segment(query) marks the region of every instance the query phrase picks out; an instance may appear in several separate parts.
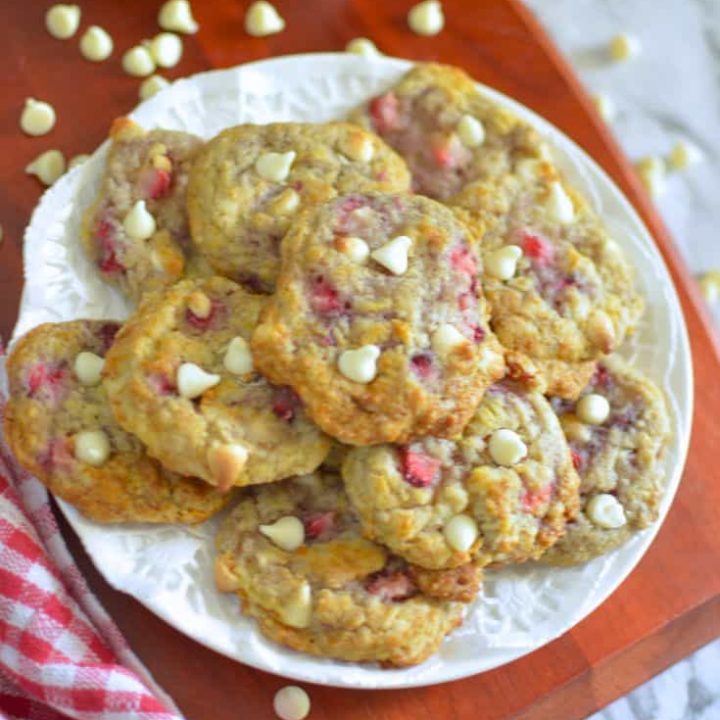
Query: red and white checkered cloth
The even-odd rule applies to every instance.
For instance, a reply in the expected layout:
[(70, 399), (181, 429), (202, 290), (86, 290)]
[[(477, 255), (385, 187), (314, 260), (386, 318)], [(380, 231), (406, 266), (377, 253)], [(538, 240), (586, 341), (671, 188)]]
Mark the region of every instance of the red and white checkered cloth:
[[(14, 463), (0, 433), (0, 717), (27, 720), (61, 720), (68, 717), (84, 720), (179, 720), (181, 715), (170, 699), (156, 684), (129, 647), (116, 626), (87, 586), (65, 544), (54, 518), (44, 486)], [(0, 418), (4, 411), (4, 361), (0, 356)]]

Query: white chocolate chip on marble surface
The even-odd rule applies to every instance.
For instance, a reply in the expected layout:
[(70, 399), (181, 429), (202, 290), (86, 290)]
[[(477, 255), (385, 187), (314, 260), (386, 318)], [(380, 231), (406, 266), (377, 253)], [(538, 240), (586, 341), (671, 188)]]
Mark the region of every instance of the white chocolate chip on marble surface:
[(46, 27), (50, 35), (58, 39), (67, 39), (73, 36), (76, 32), (80, 23), (81, 11), (79, 5), (61, 4), (57, 4), (50, 7), (46, 13), (45, 18)]
[(101, 380), (101, 375), (104, 365), (104, 359), (94, 353), (87, 351), (82, 351), (76, 356), (74, 364), (74, 373), (81, 385), (88, 387), (97, 386)]
[(679, 140), (672, 148), (667, 160), (667, 164), (669, 168), (675, 171), (679, 171), (684, 170), (698, 163), (703, 159), (703, 155), (697, 146), (690, 142), (685, 140)]
[(74, 455), (77, 460), (91, 466), (97, 467), (103, 465), (110, 456), (111, 448), (109, 439), (105, 432), (101, 430), (94, 431), (84, 431), (75, 435), (74, 440)]
[(258, 2), (254, 2), (248, 9), (245, 18), (245, 29), (248, 34), (255, 37), (263, 37), (281, 32), (285, 27), (285, 22), (273, 5), (263, 0), (259, 0)]
[(592, 497), (588, 502), (585, 511), (586, 515), (595, 526), (605, 529), (616, 529), (622, 527), (627, 524), (627, 520), (624, 509), (622, 505), (615, 496), (603, 492)]
[(603, 396), (595, 393), (591, 393), (579, 399), (576, 405), (576, 416), (584, 423), (592, 425), (599, 425), (605, 422), (609, 416), (610, 412), (610, 406), (608, 400)]
[(28, 98), (25, 102), (20, 120), (20, 128), (27, 134), (33, 136), (41, 136), (46, 134), (54, 127), (56, 120), (56, 114), (54, 109), (49, 103), (32, 98)]
[(338, 362), (338, 368), (341, 374), (351, 381), (366, 384), (374, 380), (377, 374), (377, 361), (380, 355), (380, 349), (374, 345), (365, 345), (357, 349), (344, 351), (340, 356)]
[(570, 224), (574, 219), (575, 215), (574, 206), (572, 200), (560, 182), (556, 181), (551, 183), (548, 197), (546, 202), (546, 206), (552, 220), (562, 224)]
[(666, 178), (667, 170), (665, 162), (661, 157), (655, 156), (648, 156), (636, 162), (636, 169), (641, 180), (646, 189), (652, 197), (658, 197), (664, 193), (666, 186)]
[(138, 45), (131, 48), (125, 52), (122, 58), (122, 66), (124, 71), (128, 74), (135, 77), (144, 77), (153, 73), (156, 68), (155, 61), (149, 49), (142, 45)]
[(111, 56), (114, 48), (114, 44), (112, 38), (102, 27), (96, 26), (90, 26), (81, 37), (79, 46), (82, 56), (86, 59), (93, 62), (102, 62)]
[(598, 113), (603, 120), (607, 122), (612, 122), (616, 116), (616, 109), (614, 101), (607, 95), (603, 93), (598, 93), (592, 96), (592, 99)]
[(365, 263), (369, 257), (370, 251), (368, 244), (362, 238), (350, 236), (339, 237), (334, 243), (339, 252), (343, 253), (347, 257), (354, 262), (361, 264)]
[(35, 175), (44, 185), (49, 186), (53, 185), (66, 171), (66, 163), (65, 158), (62, 152), (56, 149), (52, 149), (44, 152), (26, 166), (25, 171), (28, 174)]
[(190, 3), (186, 0), (169, 0), (161, 6), (158, 16), (158, 23), (161, 28), (170, 31), (179, 32), (185, 34), (193, 34), (197, 32), (199, 28), (198, 23), (193, 19)]
[(271, 182), (282, 182), (287, 179), (296, 156), (295, 151), (291, 151), (283, 153), (269, 152), (263, 154), (258, 157), (255, 163), (255, 169), (261, 178)]
[(139, 89), (139, 98), (144, 101), (153, 96), (170, 85), (170, 82), (165, 78), (157, 74), (153, 74), (142, 82)]
[(635, 58), (641, 51), (641, 45), (639, 40), (636, 36), (625, 33), (620, 33), (613, 37), (609, 46), (609, 53), (611, 58), (618, 62), (624, 62)]
[(224, 366), (227, 371), (236, 375), (244, 375), (253, 372), (254, 367), (252, 354), (249, 345), (245, 339), (241, 337), (234, 337), (229, 344), (224, 357)]
[(90, 158), (90, 154), (78, 154), (73, 157), (69, 162), (67, 167), (68, 171), (69, 171), (82, 164)]
[(123, 220), (123, 228), (129, 237), (136, 240), (145, 240), (151, 237), (156, 231), (156, 223), (152, 214), (148, 211), (144, 200), (137, 200)]
[(275, 545), (288, 552), (293, 552), (303, 545), (305, 539), (304, 526), (302, 522), (296, 516), (284, 516), (271, 524), (259, 525), (259, 532), (272, 541)]
[(217, 374), (207, 372), (194, 363), (182, 363), (177, 372), (177, 386), (179, 394), (186, 399), (193, 399), (201, 396), (204, 392), (218, 384), (221, 380), (221, 376)]
[(226, 491), (234, 484), (246, 465), (249, 457), (249, 452), (245, 446), (238, 444), (225, 444), (212, 447), (208, 452), (207, 459), (209, 469), (220, 491)]
[(456, 127), (457, 133), (462, 143), (467, 147), (473, 148), (481, 145), (485, 139), (485, 130), (481, 121), (470, 115), (467, 114), (462, 116)]
[(178, 64), (182, 56), (183, 50), (183, 44), (181, 38), (176, 34), (169, 32), (164, 32), (155, 36), (149, 43), (148, 49), (156, 65), (163, 68), (171, 68)]
[(382, 55), (372, 40), (360, 36), (349, 41), (344, 51), (366, 57), (377, 57)]
[(464, 514), (459, 514), (452, 517), (443, 527), (443, 533), (448, 544), (451, 548), (459, 552), (466, 552), (470, 549), (477, 539), (478, 535), (478, 527), (476, 522), (471, 516)]
[(514, 465), (527, 456), (527, 446), (517, 433), (511, 429), (501, 428), (492, 433), (488, 446), (489, 452), (494, 462), (499, 465), (509, 467)]
[(407, 236), (401, 235), (392, 239), (382, 246), (371, 253), (371, 258), (395, 275), (402, 275), (408, 270), (408, 254), (409, 250), (412, 245), (412, 239)]
[(276, 715), (282, 720), (304, 720), (308, 715), (310, 711), (310, 700), (306, 691), (299, 687), (295, 686), (286, 686), (277, 691), (274, 697), (273, 706)]
[(407, 18), (408, 24), (411, 30), (418, 35), (427, 36), (432, 36), (437, 34), (444, 28), (444, 17), (441, 3), (437, 0), (424, 0), (410, 9)]
[(467, 344), (468, 340), (456, 327), (449, 323), (443, 323), (432, 333), (431, 344), (433, 349), (439, 356), (446, 356), (456, 348), (461, 345)]
[(516, 245), (508, 245), (497, 249), (488, 254), (484, 261), (485, 272), (490, 276), (496, 279), (504, 281), (511, 279), (515, 275), (518, 262), (523, 253), (521, 248)]

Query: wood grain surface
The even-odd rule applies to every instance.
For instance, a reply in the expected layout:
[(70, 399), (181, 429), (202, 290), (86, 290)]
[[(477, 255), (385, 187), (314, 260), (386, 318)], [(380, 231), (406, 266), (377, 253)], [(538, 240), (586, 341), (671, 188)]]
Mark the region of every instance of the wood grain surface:
[[(186, 40), (184, 58), (169, 78), (286, 53), (339, 50), (354, 36), (371, 36), (386, 54), (458, 64), (480, 80), (520, 100), (565, 131), (590, 153), (620, 185), (647, 223), (667, 261), (680, 296), (692, 340), (696, 388), (694, 430), (684, 479), (668, 518), (651, 550), (621, 588), (600, 608), (570, 632), (536, 652), (496, 671), (441, 686), (403, 691), (366, 692), (310, 687), (314, 720), (480, 719), (569, 720), (586, 716), (720, 633), (720, 486), (717, 467), (720, 429), (716, 414), (720, 405), (720, 348), (695, 287), (665, 229), (610, 134), (595, 114), (582, 88), (530, 13), (517, 0), (443, 0), (448, 23), (437, 38), (416, 37), (407, 30), (405, 18), (410, 2), (394, 0), (276, 0), (289, 29), (267, 39), (250, 39), (243, 31), (244, 0), (194, 0), (194, 10), (202, 30)], [(23, 175), (23, 167), (39, 152), (57, 146), (69, 155), (91, 151), (103, 139), (113, 118), (130, 110), (136, 101), (139, 82), (122, 74), (118, 60), (123, 50), (156, 32), (157, 3), (146, 0), (83, 0), (83, 25), (100, 24), (115, 38), (116, 52), (111, 60), (96, 66), (81, 59), (76, 40), (54, 41), (43, 29), (43, 16), (48, 3), (34, 0), (3, 0), (0, 33), (6, 66), (0, 124), (0, 221), (5, 233), (0, 252), (0, 331), (6, 338), (14, 323), (21, 284), (22, 233), (41, 190), (35, 179)], [(229, 661), (183, 637), (128, 597), (109, 588), (94, 569), (65, 523), (64, 532), (87, 578), (138, 653), (190, 720), (272, 719), (271, 696), (284, 680)], [(58, 124), (49, 136), (32, 140), (19, 133), (18, 120), (25, 96), (49, 100), (58, 110)]]

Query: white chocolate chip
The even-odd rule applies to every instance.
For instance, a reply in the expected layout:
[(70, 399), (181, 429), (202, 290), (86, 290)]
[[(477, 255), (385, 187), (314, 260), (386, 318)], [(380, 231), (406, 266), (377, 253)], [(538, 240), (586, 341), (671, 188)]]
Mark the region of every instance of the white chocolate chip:
[(285, 27), (285, 22), (273, 5), (263, 0), (253, 3), (248, 9), (245, 18), (245, 28), (247, 33), (252, 36), (259, 37), (263, 37), (281, 32)]
[(400, 275), (405, 273), (408, 268), (408, 254), (409, 250), (412, 245), (412, 240), (410, 237), (401, 235), (394, 238), (376, 250), (371, 253), (371, 257), (377, 262), (395, 275)]
[(54, 37), (58, 39), (67, 39), (73, 36), (79, 27), (81, 13), (79, 5), (57, 4), (50, 7), (46, 13), (45, 20), (47, 31)]
[(296, 516), (283, 516), (274, 523), (265, 525), (259, 525), (259, 532), (272, 541), (275, 545), (288, 552), (293, 552), (303, 545), (305, 539), (304, 526), (302, 522)]
[(151, 237), (156, 231), (156, 223), (154, 218), (147, 208), (144, 200), (137, 200), (123, 220), (123, 228), (129, 237), (136, 240), (145, 240)]
[(54, 126), (56, 121), (56, 115), (54, 109), (49, 103), (28, 98), (23, 109), (20, 120), (21, 129), (27, 134), (33, 136), (39, 136), (47, 134)]
[(103, 358), (91, 352), (85, 351), (79, 353), (76, 357), (74, 365), (74, 371), (77, 378), (81, 385), (89, 387), (95, 386), (99, 384), (101, 380), (101, 375), (105, 362)]
[(338, 362), (338, 366), (339, 370), (343, 376), (352, 381), (365, 384), (370, 382), (376, 377), (377, 371), (377, 360), (380, 355), (380, 349), (374, 345), (365, 345), (357, 349), (344, 351), (340, 356)]
[(291, 151), (284, 153), (280, 153), (270, 152), (262, 154), (255, 162), (255, 169), (261, 178), (271, 182), (283, 182), (288, 176), (296, 155), (295, 151)]
[(527, 454), (527, 446), (516, 432), (510, 429), (501, 428), (492, 433), (488, 446), (489, 452), (494, 462), (499, 465), (509, 467), (514, 465), (524, 458)]
[(300, 628), (307, 627), (310, 623), (312, 612), (312, 592), (309, 584), (306, 580), (297, 590), (294, 597), (290, 596), (285, 597), (285, 602), (280, 610), (283, 622), (291, 627)]
[(583, 423), (594, 425), (602, 424), (608, 417), (610, 413), (610, 406), (608, 400), (602, 395), (592, 393), (582, 397), (577, 403), (576, 408), (576, 414)]
[(244, 375), (253, 372), (254, 367), (253, 363), (253, 359), (250, 348), (246, 340), (241, 337), (235, 337), (230, 342), (224, 357), (224, 366), (227, 371), (233, 374), (240, 375)]
[(78, 154), (69, 161), (67, 169), (69, 171), (82, 164), (90, 158), (90, 154)]
[(431, 340), (432, 347), (435, 352), (442, 356), (446, 356), (458, 346), (468, 343), (468, 339), (451, 324), (447, 323), (443, 323), (433, 332)]
[(247, 448), (239, 444), (225, 444), (212, 447), (207, 453), (207, 462), (212, 476), (219, 488), (224, 491), (230, 488), (237, 480), (247, 463), (249, 456)]
[(419, 35), (426, 36), (430, 36), (438, 34), (444, 28), (444, 17), (441, 3), (437, 0), (426, 0), (412, 7), (408, 14), (408, 24), (411, 30)]
[(112, 54), (114, 46), (111, 36), (102, 28), (98, 26), (90, 26), (84, 33), (80, 40), (80, 52), (85, 59), (95, 62), (101, 62), (107, 59)]
[(446, 541), (451, 548), (459, 552), (466, 552), (470, 549), (477, 539), (478, 535), (478, 527), (476, 521), (468, 515), (464, 514), (459, 514), (452, 517), (444, 526), (443, 531)]
[(54, 149), (43, 153), (25, 167), (25, 172), (28, 174), (36, 175), (44, 185), (48, 186), (52, 185), (65, 173), (66, 167), (66, 162), (64, 156), (61, 151)]
[(703, 154), (695, 145), (687, 141), (679, 140), (673, 147), (668, 157), (667, 163), (670, 168), (675, 171), (683, 170), (699, 162), (703, 159)]
[(300, 205), (300, 196), (293, 188), (286, 188), (275, 200), (272, 206), (272, 210), (276, 213), (286, 215), (294, 214), (298, 209)]
[(170, 82), (165, 78), (159, 75), (154, 74), (142, 82), (139, 89), (139, 96), (142, 101), (146, 100), (156, 94), (170, 85)]
[(183, 50), (183, 44), (181, 38), (176, 34), (168, 32), (164, 32), (155, 36), (149, 43), (149, 50), (156, 65), (163, 68), (171, 68), (178, 64), (182, 56)]
[(518, 262), (523, 253), (521, 247), (514, 245), (507, 245), (492, 252), (485, 258), (484, 265), (486, 273), (492, 277), (503, 281), (511, 279), (515, 275)]
[(560, 182), (554, 180), (551, 184), (546, 206), (552, 220), (559, 223), (564, 224), (570, 223), (574, 220), (575, 214), (574, 208), (572, 200), (565, 190)]
[(361, 37), (352, 39), (346, 46), (345, 51), (351, 53), (367, 57), (376, 57), (381, 55), (381, 53), (373, 42), (367, 38)]
[(177, 386), (179, 394), (183, 397), (189, 399), (193, 399), (199, 397), (207, 390), (218, 384), (221, 380), (221, 376), (213, 373), (208, 373), (194, 363), (182, 363), (177, 372)]
[(348, 145), (344, 152), (350, 159), (358, 162), (367, 163), (373, 159), (375, 153), (375, 149), (372, 141), (370, 137), (364, 136), (359, 142), (353, 143)]
[(209, 318), (212, 312), (212, 302), (206, 294), (198, 290), (191, 293), (188, 298), (187, 304), (188, 308), (193, 315), (200, 320), (204, 320)]
[(634, 58), (641, 52), (641, 45), (639, 39), (632, 35), (621, 33), (612, 38), (609, 48), (610, 55), (612, 59), (618, 62), (623, 62)]
[(616, 109), (614, 103), (610, 97), (602, 93), (598, 93), (592, 96), (592, 99), (599, 114), (602, 119), (607, 122), (611, 122), (616, 116)]
[(122, 66), (124, 71), (131, 76), (142, 77), (152, 74), (156, 68), (155, 62), (149, 49), (141, 45), (133, 47), (126, 51), (122, 58)]
[(516, 165), (515, 172), (521, 177), (526, 180), (533, 180), (540, 175), (543, 164), (541, 160), (527, 158), (519, 161)]
[(456, 128), (457, 133), (462, 143), (467, 147), (476, 147), (482, 144), (485, 139), (485, 130), (481, 121), (474, 117), (466, 114), (462, 116)]
[(636, 163), (636, 169), (646, 189), (652, 197), (659, 197), (665, 190), (667, 169), (663, 159), (656, 156), (649, 156), (642, 159)]
[(720, 270), (714, 270), (706, 273), (699, 277), (698, 281), (699, 283), (701, 293), (708, 304), (713, 305), (720, 300)]
[(190, 3), (186, 0), (169, 0), (162, 5), (157, 19), (160, 27), (166, 30), (188, 34), (193, 34), (197, 32), (199, 26), (193, 18)]
[(604, 529), (616, 529), (626, 525), (627, 521), (624, 509), (621, 503), (612, 495), (604, 493), (600, 493), (591, 498), (588, 502), (584, 512), (594, 525)]
[(308, 695), (302, 688), (295, 686), (286, 686), (278, 691), (275, 695), (273, 702), (274, 711), (281, 720), (304, 720), (310, 712), (310, 700)]
[(105, 463), (109, 456), (111, 451), (110, 441), (106, 433), (101, 430), (95, 431), (84, 431), (75, 435), (74, 442), (74, 454), (76, 459), (86, 464), (97, 467)]
[(369, 247), (363, 239), (357, 237), (350, 236), (340, 238), (336, 243), (342, 253), (354, 262), (361, 264), (365, 263), (370, 253)]

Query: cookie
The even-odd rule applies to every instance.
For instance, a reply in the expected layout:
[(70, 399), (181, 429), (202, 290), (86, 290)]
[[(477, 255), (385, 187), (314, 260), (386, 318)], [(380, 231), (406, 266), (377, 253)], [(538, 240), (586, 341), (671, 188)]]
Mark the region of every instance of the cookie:
[(234, 485), (263, 483), (316, 469), (330, 449), (330, 440), (306, 418), (301, 403), (289, 388), (272, 386), (256, 372), (248, 342), (265, 298), (247, 293), (229, 279), (214, 277), (196, 280), (186, 280), (161, 293), (147, 296), (136, 313), (125, 323), (108, 355), (105, 368), (106, 386), (118, 423), (144, 441), (151, 455), (176, 472), (202, 478), (224, 490)]
[(37, 477), (57, 496), (72, 504), (86, 517), (102, 523), (138, 522), (201, 522), (222, 508), (229, 499), (202, 481), (178, 476), (166, 470), (149, 457), (139, 441), (121, 429), (113, 417), (105, 391), (100, 381), (100, 371), (104, 357), (119, 327), (117, 323), (79, 320), (70, 322), (41, 325), (22, 338), (7, 360), (11, 395), (6, 407), (4, 430), (9, 444), (20, 464)]
[(217, 536), (216, 584), (221, 591), (238, 593), (244, 613), (256, 619), (264, 636), (301, 652), (358, 662), (373, 661), (396, 667), (420, 663), (437, 649), (445, 635), (461, 623), (461, 604), (428, 596), (422, 591), (404, 562), (392, 556), (386, 549), (362, 537), (354, 513), (335, 474), (317, 473), (270, 485), (250, 489), (221, 527)]
[(467, 74), (457, 68), (429, 63), (419, 63), (394, 86), (382, 94), (373, 98), (349, 117), (352, 121), (375, 132), (403, 157), (411, 171), (414, 191), (436, 199), (449, 200), (468, 184), (478, 180), (506, 175), (521, 160), (541, 157), (542, 147), (536, 131), (511, 113), (479, 93), (475, 83)]
[(568, 533), (542, 558), (545, 563), (560, 565), (575, 565), (611, 551), (625, 542), (637, 531), (650, 525), (657, 517), (665, 483), (660, 464), (664, 450), (670, 437), (670, 424), (663, 395), (651, 381), (619, 358), (613, 357), (602, 361), (577, 403), (554, 401), (571, 448), (574, 462), (581, 479), (581, 511), (575, 520), (568, 525)]
[(185, 274), (190, 238), (186, 207), (186, 194), (190, 164), (203, 143), (198, 137), (184, 132), (157, 129), (147, 132), (128, 118), (120, 118), (113, 123), (110, 134), (111, 143), (104, 174), (97, 198), (84, 216), (82, 239), (85, 250), (104, 280), (117, 286), (130, 298), (137, 302), (145, 292), (173, 284)]
[(349, 498), (357, 510), (367, 537), (382, 543), (409, 562), (432, 569), (451, 568), (473, 561), (482, 565), (520, 562), (538, 557), (562, 536), (567, 521), (573, 518), (578, 508), (578, 481), (566, 440), (551, 405), (540, 393), (523, 390), (518, 385), (504, 381), (491, 386), (461, 437), (451, 440), (427, 437), (408, 445), (353, 448), (344, 461), (342, 472)]
[(528, 160), (511, 174), (467, 186), (453, 202), (469, 211), (471, 222), (482, 237), (483, 286), (491, 308), (492, 327), (501, 343), (512, 351), (527, 358), (524, 364), (545, 379), (548, 393), (572, 399), (582, 390), (592, 373), (594, 362), (617, 349), (625, 337), (633, 331), (642, 311), (643, 303), (634, 285), (634, 273), (618, 245), (608, 235), (601, 222), (581, 196), (564, 183), (552, 165), (546, 162)]
[(188, 206), (193, 239), (198, 250), (218, 273), (239, 282), (253, 292), (272, 293), (279, 270), (281, 241), (294, 217), (304, 208), (330, 199), (342, 193), (373, 191), (403, 191), (409, 188), (409, 174), (403, 161), (374, 135), (347, 123), (308, 124), (292, 123), (276, 123), (265, 125), (243, 125), (227, 129), (210, 141), (199, 155), (191, 174), (188, 196)]
[(252, 340), (253, 352), (259, 369), (273, 382), (290, 385), (300, 394), (310, 416), (325, 431), (344, 443), (359, 445), (387, 442), (404, 442), (427, 433), (447, 437), (463, 430), (487, 386), (502, 375), (504, 368), (501, 350), (488, 328), (485, 302), (477, 279), (479, 265), (470, 231), (448, 208), (418, 195), (353, 194), (335, 199), (304, 214), (290, 230), (283, 243), (283, 265), (275, 295), (269, 300)]

